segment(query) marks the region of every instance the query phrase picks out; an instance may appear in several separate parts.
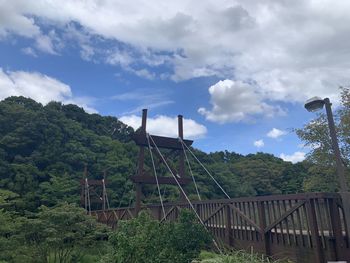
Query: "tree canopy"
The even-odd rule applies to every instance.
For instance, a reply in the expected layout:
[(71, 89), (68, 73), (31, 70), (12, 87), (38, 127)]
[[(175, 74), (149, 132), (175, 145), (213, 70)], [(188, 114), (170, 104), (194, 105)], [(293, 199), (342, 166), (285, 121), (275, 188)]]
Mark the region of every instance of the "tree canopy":
[[(2, 207), (22, 213), (26, 211), (35, 211), (42, 205), (53, 206), (62, 201), (79, 203), (80, 197), (79, 181), (83, 176), (83, 168), (87, 165), (90, 179), (102, 179), (103, 171), (107, 169), (107, 190), (111, 207), (126, 206), (132, 204), (134, 197), (133, 185), (129, 178), (136, 170), (138, 148), (131, 139), (134, 130), (114, 117), (87, 113), (76, 105), (64, 105), (58, 102), (51, 102), (44, 106), (30, 99), (22, 97), (10, 97), (0, 102), (0, 177), (0, 198), (6, 198), (6, 203)], [(244, 156), (233, 152), (225, 151), (210, 153), (205, 153), (197, 149), (192, 149), (231, 197), (293, 193), (305, 191), (305, 184), (312, 180), (307, 173), (315, 168), (306, 163), (292, 164), (272, 155), (263, 153), (251, 154)], [(196, 178), (202, 199), (223, 198), (224, 196), (218, 187), (209, 178), (201, 166), (190, 157), (191, 168)], [(161, 186), (165, 201), (174, 201), (179, 197), (179, 190), (174, 186)], [(159, 202), (155, 186), (143, 186), (144, 202)], [(194, 185), (189, 185), (186, 189), (192, 199), (196, 198)], [(146, 168), (152, 173), (152, 166), (150, 157), (146, 155)], [(168, 175), (165, 166), (158, 166), (158, 174)], [(190, 172), (187, 167), (186, 173), (189, 177)], [(177, 157), (172, 162), (176, 166)]]

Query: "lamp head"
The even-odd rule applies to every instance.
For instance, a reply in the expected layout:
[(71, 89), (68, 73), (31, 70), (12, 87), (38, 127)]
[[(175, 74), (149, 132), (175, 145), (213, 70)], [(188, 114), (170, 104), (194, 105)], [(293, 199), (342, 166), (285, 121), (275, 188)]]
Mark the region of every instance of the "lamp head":
[(307, 111), (312, 112), (318, 111), (318, 110), (322, 109), (325, 103), (325, 101), (319, 97), (313, 97), (306, 101), (305, 105), (303, 106), (305, 107)]

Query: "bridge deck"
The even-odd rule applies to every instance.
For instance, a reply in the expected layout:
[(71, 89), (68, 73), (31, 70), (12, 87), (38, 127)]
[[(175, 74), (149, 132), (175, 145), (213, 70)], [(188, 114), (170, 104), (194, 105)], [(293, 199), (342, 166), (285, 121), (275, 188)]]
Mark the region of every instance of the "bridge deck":
[[(350, 262), (350, 249), (348, 239), (348, 232), (345, 226), (341, 198), (337, 193), (313, 193), (311, 194), (304, 194), (271, 196), (202, 201), (193, 203), (194, 207), (208, 229), (218, 241), (226, 244), (234, 248), (252, 250), (277, 258), (289, 258), (297, 262), (306, 263), (324, 263), (328, 261), (343, 260)], [(135, 214), (134, 208), (121, 208), (109, 210), (92, 212), (99, 221), (114, 228), (119, 220), (127, 220), (133, 218)], [(177, 219), (180, 209), (191, 207), (187, 204), (176, 203), (165, 205), (166, 214), (164, 218), (160, 205), (149, 205), (142, 208), (148, 209), (154, 218), (161, 221), (173, 221)]]

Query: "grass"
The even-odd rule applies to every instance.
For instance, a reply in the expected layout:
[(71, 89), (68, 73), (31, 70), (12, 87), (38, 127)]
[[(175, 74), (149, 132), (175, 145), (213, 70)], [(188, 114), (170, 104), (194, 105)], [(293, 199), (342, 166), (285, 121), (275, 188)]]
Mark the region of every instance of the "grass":
[(252, 253), (248, 253), (245, 251), (230, 251), (223, 254), (217, 254), (212, 252), (204, 251), (200, 254), (200, 255), (198, 259), (192, 262), (193, 263), (292, 263), (292, 261), (286, 260), (282, 260), (274, 261), (270, 259), (260, 255)]

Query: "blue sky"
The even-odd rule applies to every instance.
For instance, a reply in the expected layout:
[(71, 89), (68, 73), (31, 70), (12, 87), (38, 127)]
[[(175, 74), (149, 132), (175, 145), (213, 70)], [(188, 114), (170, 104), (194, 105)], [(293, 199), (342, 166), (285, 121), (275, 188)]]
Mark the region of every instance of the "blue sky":
[(0, 2), (0, 100), (12, 95), (21, 95), (32, 98), (44, 104), (52, 100), (78, 104), (88, 111), (117, 117), (131, 126), (139, 126), (141, 108), (149, 108), (149, 132), (162, 135), (176, 136), (176, 116), (181, 113), (185, 119), (185, 137), (196, 139), (194, 146), (206, 152), (224, 150), (245, 154), (263, 151), (294, 162), (303, 160), (307, 151), (291, 129), (301, 127), (314, 116), (303, 109), (304, 101), (313, 96), (330, 97), (336, 107), (339, 102), (339, 85), (348, 85), (350, 76), (350, 48), (347, 41), (350, 34), (349, 3), (345, 1), (267, 1), (241, 0), (224, 1), (204, 0), (199, 6), (197, 1), (175, 1), (171, 2), (138, 0), (132, 1), (93, 0), (83, 1), (34, 1), (15, 0)]

